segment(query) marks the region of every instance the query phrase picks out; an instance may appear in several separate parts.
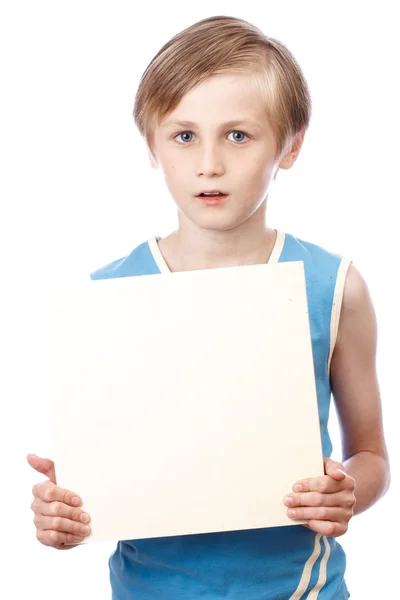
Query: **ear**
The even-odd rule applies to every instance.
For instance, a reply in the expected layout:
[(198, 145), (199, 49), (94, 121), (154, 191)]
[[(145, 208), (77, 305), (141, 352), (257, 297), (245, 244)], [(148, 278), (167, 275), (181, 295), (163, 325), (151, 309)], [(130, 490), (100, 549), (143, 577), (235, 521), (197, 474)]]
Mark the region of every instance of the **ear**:
[(147, 150), (150, 162), (152, 168), (157, 169), (159, 165), (158, 166), (157, 160), (151, 149), (147, 143), (146, 144)]
[(304, 141), (305, 129), (295, 135), (293, 139), (291, 140), (287, 149), (282, 156), (278, 165), (278, 168), (286, 169), (290, 169), (296, 160), (299, 154)]

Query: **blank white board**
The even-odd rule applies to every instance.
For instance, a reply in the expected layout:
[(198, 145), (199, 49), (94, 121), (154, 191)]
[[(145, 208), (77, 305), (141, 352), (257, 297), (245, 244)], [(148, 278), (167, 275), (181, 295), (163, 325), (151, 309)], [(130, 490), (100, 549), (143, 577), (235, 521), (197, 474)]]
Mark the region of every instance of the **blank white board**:
[(65, 285), (52, 292), (48, 314), (48, 362), (47, 383), (58, 486), (78, 492), (91, 519), (92, 534), (85, 541), (134, 539), (288, 525), (292, 525), (282, 500), (298, 479), (323, 475), (323, 462), (303, 263), (292, 262), (124, 278)]

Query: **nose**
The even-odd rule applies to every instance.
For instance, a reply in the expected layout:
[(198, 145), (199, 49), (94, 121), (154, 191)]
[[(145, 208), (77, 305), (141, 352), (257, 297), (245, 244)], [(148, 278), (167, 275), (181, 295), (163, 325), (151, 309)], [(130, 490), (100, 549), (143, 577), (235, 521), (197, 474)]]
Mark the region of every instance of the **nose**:
[(224, 163), (221, 151), (216, 145), (208, 145), (199, 149), (199, 154), (197, 158), (197, 164), (196, 171), (198, 176), (204, 176), (209, 177), (217, 175), (219, 176), (224, 174), (225, 170)]

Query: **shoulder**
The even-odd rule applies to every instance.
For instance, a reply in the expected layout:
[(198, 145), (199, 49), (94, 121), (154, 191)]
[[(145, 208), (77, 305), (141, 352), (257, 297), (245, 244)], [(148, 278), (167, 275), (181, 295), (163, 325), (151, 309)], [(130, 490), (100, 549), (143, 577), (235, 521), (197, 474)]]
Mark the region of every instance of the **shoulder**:
[(148, 240), (135, 247), (130, 254), (126, 256), (113, 261), (94, 271), (90, 275), (90, 279), (96, 280), (143, 275), (157, 273), (158, 271), (151, 252)]
[(338, 335), (338, 342), (348, 341), (348, 338), (359, 334), (358, 330), (364, 329), (364, 334), (375, 339), (376, 333), (376, 318), (374, 309), (368, 286), (364, 278), (355, 266), (351, 264), (348, 269), (343, 292), (343, 296)]
[(364, 278), (358, 269), (351, 263), (348, 269), (343, 299), (343, 310), (350, 312), (356, 312), (364, 304), (370, 300), (370, 295), (368, 286)]
[(328, 303), (332, 302), (332, 296), (337, 286), (342, 287), (344, 278), (342, 276), (348, 267), (349, 261), (345, 260), (342, 256), (334, 252), (316, 244), (296, 237), (290, 234), (285, 234), (285, 239), (279, 261), (303, 261), (305, 274), (308, 291), (311, 293), (312, 297), (325, 298)]
[(285, 235), (285, 239), (282, 254), (283, 256), (287, 255), (296, 254), (304, 260), (311, 262), (317, 265), (328, 261), (330, 262), (337, 263), (341, 261), (342, 257), (338, 253), (311, 242), (299, 238), (287, 233)]

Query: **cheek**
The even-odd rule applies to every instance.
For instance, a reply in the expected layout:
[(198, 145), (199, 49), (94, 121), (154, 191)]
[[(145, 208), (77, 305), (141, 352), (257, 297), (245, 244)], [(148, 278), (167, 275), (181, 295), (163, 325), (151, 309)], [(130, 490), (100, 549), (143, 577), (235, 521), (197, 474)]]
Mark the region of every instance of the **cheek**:
[(164, 176), (167, 181), (173, 181), (173, 180), (176, 176), (176, 161), (170, 160), (172, 159), (167, 160), (163, 160), (161, 159), (160, 161), (160, 165), (163, 172)]
[(162, 164), (162, 169), (166, 185), (170, 192), (176, 197), (183, 191), (186, 186), (185, 179), (185, 171), (182, 165), (179, 166), (179, 163), (176, 161), (169, 161)]
[(248, 161), (248, 166), (246, 170), (246, 178), (239, 178), (243, 183), (245, 185), (251, 185), (255, 188), (264, 188), (272, 180), (274, 171), (274, 165), (267, 162), (263, 159), (259, 160)]
[(170, 150), (169, 151), (165, 150), (160, 156), (160, 164), (162, 169), (166, 176), (173, 178), (178, 171), (182, 172), (185, 168), (184, 157), (182, 157), (177, 153)]
[(193, 164), (189, 157), (188, 158), (180, 156), (172, 156), (162, 161), (161, 166), (166, 181), (170, 189), (173, 188), (178, 192), (192, 189), (195, 182), (195, 177), (193, 173)]

